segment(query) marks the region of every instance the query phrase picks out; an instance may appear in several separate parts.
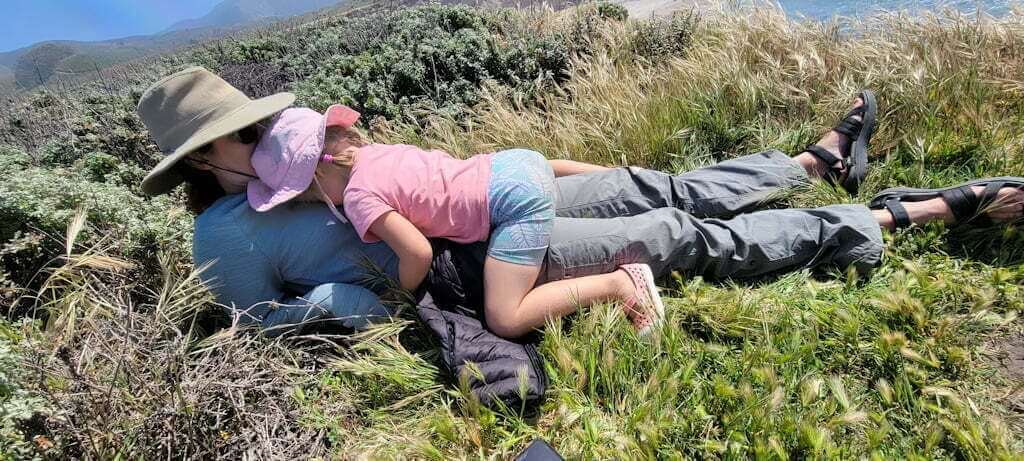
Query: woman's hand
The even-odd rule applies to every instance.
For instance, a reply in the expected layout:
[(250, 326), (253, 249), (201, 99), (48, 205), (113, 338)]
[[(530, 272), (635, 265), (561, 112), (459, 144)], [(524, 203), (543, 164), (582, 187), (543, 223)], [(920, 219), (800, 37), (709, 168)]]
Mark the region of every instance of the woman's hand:
[(379, 218), (370, 226), (369, 231), (386, 243), (399, 257), (399, 281), (402, 288), (411, 292), (415, 291), (424, 280), (429, 270), (432, 259), (432, 248), (426, 237), (405, 217), (394, 211), (390, 211)]

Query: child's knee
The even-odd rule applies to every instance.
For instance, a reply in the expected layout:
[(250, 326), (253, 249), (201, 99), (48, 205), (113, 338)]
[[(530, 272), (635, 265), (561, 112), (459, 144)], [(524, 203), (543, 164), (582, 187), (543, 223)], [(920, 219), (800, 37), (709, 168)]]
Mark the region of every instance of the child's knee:
[(522, 326), (517, 320), (516, 316), (510, 313), (508, 309), (499, 309), (495, 310), (489, 309), (485, 309), (485, 318), (488, 328), (497, 335), (506, 338), (515, 338), (523, 335)]

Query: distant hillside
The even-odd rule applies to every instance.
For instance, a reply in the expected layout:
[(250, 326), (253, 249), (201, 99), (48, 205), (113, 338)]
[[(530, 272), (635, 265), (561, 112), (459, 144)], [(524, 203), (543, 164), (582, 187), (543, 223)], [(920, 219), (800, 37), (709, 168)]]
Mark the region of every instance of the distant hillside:
[(0, 92), (31, 88), (63, 77), (72, 78), (147, 55), (161, 53), (221, 36), (260, 23), (311, 12), (341, 3), (347, 0), (225, 0), (204, 16), (177, 23), (167, 30), (158, 34), (134, 36), (93, 42), (58, 40), (42, 42), (11, 51), (0, 53)]
[(21, 88), (30, 88), (49, 81), (56, 76), (74, 76), (95, 71), (115, 64), (150, 54), (168, 51), (176, 48), (223, 35), (233, 29), (227, 28), (202, 28), (145, 36), (135, 36), (95, 42), (69, 41), (48, 41), (0, 54), (0, 80), (4, 77), (11, 79)]
[(202, 17), (180, 21), (166, 30), (170, 31), (209, 27), (227, 27), (240, 25), (270, 18), (279, 18), (297, 15), (336, 5), (344, 0), (225, 0), (214, 7), (211, 12)]

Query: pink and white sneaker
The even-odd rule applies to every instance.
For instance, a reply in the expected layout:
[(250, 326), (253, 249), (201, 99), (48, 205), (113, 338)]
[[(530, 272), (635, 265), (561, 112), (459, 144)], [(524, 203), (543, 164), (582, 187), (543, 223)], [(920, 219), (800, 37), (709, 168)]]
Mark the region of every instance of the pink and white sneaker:
[(654, 328), (660, 325), (664, 319), (664, 305), (658, 291), (650, 266), (646, 264), (629, 264), (618, 267), (629, 275), (634, 287), (634, 295), (623, 304), (624, 311), (638, 332), (642, 336), (650, 334)]

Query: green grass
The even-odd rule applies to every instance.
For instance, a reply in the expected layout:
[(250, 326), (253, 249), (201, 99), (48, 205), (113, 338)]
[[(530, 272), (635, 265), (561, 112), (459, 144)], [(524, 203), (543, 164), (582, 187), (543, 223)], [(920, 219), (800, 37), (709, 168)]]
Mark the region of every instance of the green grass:
[[(548, 402), (537, 422), (503, 414), (492, 428), (491, 418), (441, 413), (446, 425), (462, 428), (456, 437), (428, 437), (430, 452), (507, 457), (510, 441), (543, 436), (570, 457), (595, 458), (721, 457), (726, 458), (1011, 458), (1021, 455), (1020, 417), (1001, 403), (1011, 385), (993, 366), (992, 340), (1021, 328), (1016, 316), (1022, 306), (1022, 240), (1015, 226), (979, 235), (930, 226), (887, 236), (890, 247), (884, 263), (867, 281), (839, 273), (831, 282), (798, 272), (764, 284), (715, 284), (681, 275), (670, 283), (669, 324), (652, 345), (637, 339), (612, 307), (583, 312), (568, 330), (549, 327), (542, 346), (553, 380)], [(1021, 62), (1011, 57), (1024, 38), (1019, 18), (976, 21), (957, 16), (916, 19), (884, 17), (839, 36), (831, 26), (793, 23), (772, 12), (744, 11), (696, 20), (693, 43), (683, 57), (648, 66), (613, 51), (629, 46), (629, 26), (608, 30), (609, 52), (579, 62), (562, 94), (547, 95), (538, 111), (497, 90), (487, 95), (470, 126), (438, 116), (422, 131), (394, 129), (385, 139), (439, 146), (465, 155), (510, 146), (526, 146), (555, 157), (681, 171), (768, 147), (793, 152), (817, 138), (848, 105), (859, 88), (874, 88), (882, 102), (881, 128), (875, 140), (872, 176), (861, 197), (848, 198), (822, 187), (792, 198), (793, 205), (814, 206), (840, 202), (860, 203), (882, 187), (947, 185), (970, 177), (1021, 174), (1019, 131), (1022, 102), (1018, 88)]]
[[(546, 401), (535, 415), (513, 408), (490, 411), (438, 374), (437, 358), (422, 329), (410, 316), (353, 337), (306, 337), (272, 341), (227, 329), (210, 336), (205, 319), (218, 310), (198, 288), (189, 263), (166, 257), (164, 274), (142, 274), (166, 282), (148, 290), (129, 283), (132, 269), (73, 243), (39, 300), (63, 320), (74, 307), (76, 323), (62, 322), (60, 332), (20, 338), (26, 362), (36, 363), (46, 380), (25, 386), (52, 399), (50, 434), (64, 452), (94, 457), (170, 454), (182, 456), (261, 454), (351, 458), (510, 459), (535, 437), (547, 438), (567, 459), (818, 459), (1020, 459), (1024, 452), (1024, 419), (1012, 402), (1022, 393), (997, 364), (1003, 343), (1023, 329), (1018, 315), (1024, 306), (1024, 238), (1016, 225), (982, 233), (931, 225), (888, 235), (885, 260), (869, 279), (838, 272), (822, 278), (802, 271), (755, 283), (707, 281), (681, 273), (662, 281), (667, 295), (667, 325), (648, 342), (636, 336), (615, 306), (599, 306), (548, 327), (541, 346), (551, 380)], [(379, 140), (441, 147), (462, 155), (511, 146), (531, 147), (554, 157), (682, 171), (769, 147), (793, 153), (828, 129), (862, 87), (875, 89), (882, 104), (870, 178), (860, 197), (846, 197), (821, 185), (787, 198), (794, 207), (863, 202), (884, 186), (942, 186), (976, 176), (1023, 175), (1021, 122), (1024, 107), (1024, 16), (976, 20), (963, 17), (879, 18), (840, 33), (833, 25), (799, 24), (763, 9), (719, 12), (688, 19), (688, 47), (669, 58), (649, 60), (635, 54), (637, 23), (605, 24), (594, 54), (579, 58), (561, 89), (524, 102), (521, 94), (492, 86), (466, 120), (439, 116), (374, 132)], [(572, 11), (530, 18), (540, 27), (560, 27), (575, 20)]]

